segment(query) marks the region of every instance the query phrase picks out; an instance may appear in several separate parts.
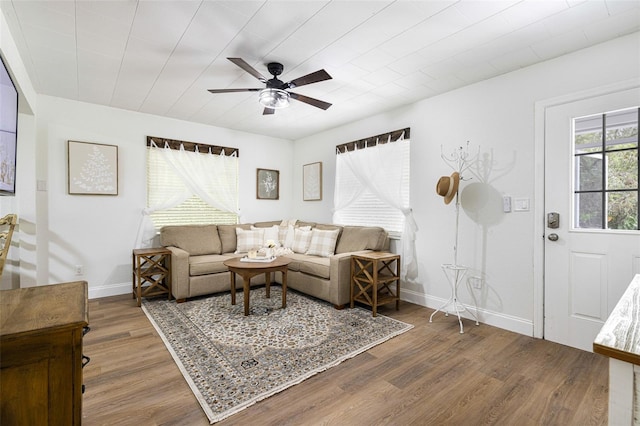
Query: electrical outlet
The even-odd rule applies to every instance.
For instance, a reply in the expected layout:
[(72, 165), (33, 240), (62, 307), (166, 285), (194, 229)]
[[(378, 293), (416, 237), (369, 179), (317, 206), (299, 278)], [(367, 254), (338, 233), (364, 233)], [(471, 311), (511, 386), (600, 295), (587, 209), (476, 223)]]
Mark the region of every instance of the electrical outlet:
[(83, 275), (83, 265), (75, 265), (75, 274), (78, 276)]

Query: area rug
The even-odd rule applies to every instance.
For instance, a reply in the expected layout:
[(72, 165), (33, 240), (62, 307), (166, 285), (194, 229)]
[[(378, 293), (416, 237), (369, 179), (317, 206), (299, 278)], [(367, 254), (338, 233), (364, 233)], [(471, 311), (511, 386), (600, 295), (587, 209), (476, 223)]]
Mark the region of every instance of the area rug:
[(281, 309), (281, 287), (271, 287), (271, 299), (265, 298), (265, 288), (252, 289), (250, 296), (251, 315), (244, 317), (242, 292), (237, 293), (237, 305), (231, 305), (230, 292), (180, 303), (159, 299), (143, 299), (142, 308), (162, 338), (210, 421), (214, 423), (242, 410), (249, 406), (342, 362), (412, 328), (414, 326), (380, 315), (374, 318), (369, 310), (360, 308), (337, 310), (331, 305), (290, 290), (287, 293), (287, 308)]

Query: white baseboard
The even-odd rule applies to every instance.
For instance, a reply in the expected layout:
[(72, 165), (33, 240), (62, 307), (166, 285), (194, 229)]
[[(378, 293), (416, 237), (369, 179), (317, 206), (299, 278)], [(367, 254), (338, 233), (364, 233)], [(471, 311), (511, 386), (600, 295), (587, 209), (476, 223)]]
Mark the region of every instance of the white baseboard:
[(88, 299), (94, 299), (112, 296), (126, 294), (132, 294), (132, 282), (124, 283), (113, 284), (101, 286), (89, 286), (88, 291)]
[[(486, 324), (528, 336), (533, 336), (533, 321), (505, 314), (483, 309), (478, 309), (478, 319), (481, 324)], [(448, 300), (443, 298), (435, 297), (409, 290), (402, 289), (401, 294), (401, 299), (418, 305), (427, 307), (432, 309), (436, 309), (443, 305)], [(473, 319), (465, 311), (461, 313), (462, 318)]]
[[(478, 318), (479, 322), (529, 336), (533, 336), (533, 322), (531, 321), (505, 314), (483, 309), (478, 309)], [(133, 285), (129, 282), (93, 287), (89, 286), (89, 299), (93, 299), (125, 294), (131, 294)], [(401, 298), (406, 301), (433, 309), (439, 308), (447, 300), (442, 298), (427, 295), (410, 290), (402, 289)], [(462, 311), (461, 316), (468, 319), (472, 318), (466, 313)]]

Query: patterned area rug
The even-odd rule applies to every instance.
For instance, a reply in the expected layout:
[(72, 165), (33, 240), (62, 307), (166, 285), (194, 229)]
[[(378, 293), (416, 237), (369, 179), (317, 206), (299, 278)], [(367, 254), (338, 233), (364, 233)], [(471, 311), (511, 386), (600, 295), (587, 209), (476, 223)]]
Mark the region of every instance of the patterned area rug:
[(243, 316), (242, 292), (238, 292), (236, 305), (232, 307), (229, 292), (180, 304), (162, 299), (143, 300), (143, 309), (159, 333), (211, 422), (215, 423), (255, 403), (302, 381), (391, 338), (407, 331), (414, 326), (383, 316), (372, 317), (371, 311), (360, 308), (337, 310), (330, 304), (310, 298), (291, 290), (287, 292), (287, 308), (281, 309), (281, 288), (272, 285), (270, 299), (265, 298), (265, 287), (252, 289), (250, 297), (251, 316)]

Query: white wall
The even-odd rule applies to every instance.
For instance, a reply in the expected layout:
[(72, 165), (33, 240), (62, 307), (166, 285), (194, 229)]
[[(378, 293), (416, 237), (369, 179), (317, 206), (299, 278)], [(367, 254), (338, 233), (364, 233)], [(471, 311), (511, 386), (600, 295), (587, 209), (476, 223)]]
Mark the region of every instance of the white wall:
[[(146, 135), (233, 147), (240, 149), (240, 206), (243, 221), (279, 219), (289, 216), (291, 209), (292, 141), (283, 140), (111, 108), (39, 95), (38, 137), (38, 155), (46, 155), (48, 229), (46, 237), (48, 247), (41, 261), (47, 262), (48, 282), (62, 282), (82, 278), (89, 282), (90, 298), (129, 292), (131, 285), (131, 254), (143, 208), (146, 207)], [(68, 195), (67, 190), (67, 140), (118, 145), (119, 169), (119, 195), (113, 196)], [(256, 200), (256, 168), (280, 169), (280, 201)], [(75, 265), (83, 265), (84, 276), (75, 276)]]
[[(452, 263), (455, 227), (455, 203), (446, 206), (434, 190), (439, 176), (453, 172), (441, 158), (441, 150), (447, 154), (469, 141), (471, 150), (479, 153), (479, 159), (465, 175), (460, 190), (462, 203), (458, 262), (471, 268), (470, 275), (483, 278), (483, 289), (473, 291), (481, 311), (482, 321), (529, 335), (533, 334), (534, 267), (534, 245), (542, 243), (541, 236), (533, 235), (536, 218), (533, 214), (535, 205), (544, 201), (534, 199), (536, 184), (533, 174), (536, 166), (534, 135), (534, 108), (537, 101), (630, 79), (640, 79), (640, 34), (636, 33), (622, 38), (476, 84), (357, 122), (296, 141), (294, 157), (294, 211), (296, 216), (321, 221), (331, 221), (335, 164), (335, 145), (406, 127), (411, 127), (411, 196), (413, 211), (419, 228), (416, 244), (420, 275), (415, 283), (404, 283), (403, 298), (435, 309), (450, 295), (449, 287), (440, 267), (444, 263)], [(324, 171), (323, 202), (302, 202), (301, 165), (322, 160)], [(502, 213), (501, 195), (531, 199), (531, 211)], [(473, 301), (466, 288), (460, 291), (460, 298), (467, 303)]]

